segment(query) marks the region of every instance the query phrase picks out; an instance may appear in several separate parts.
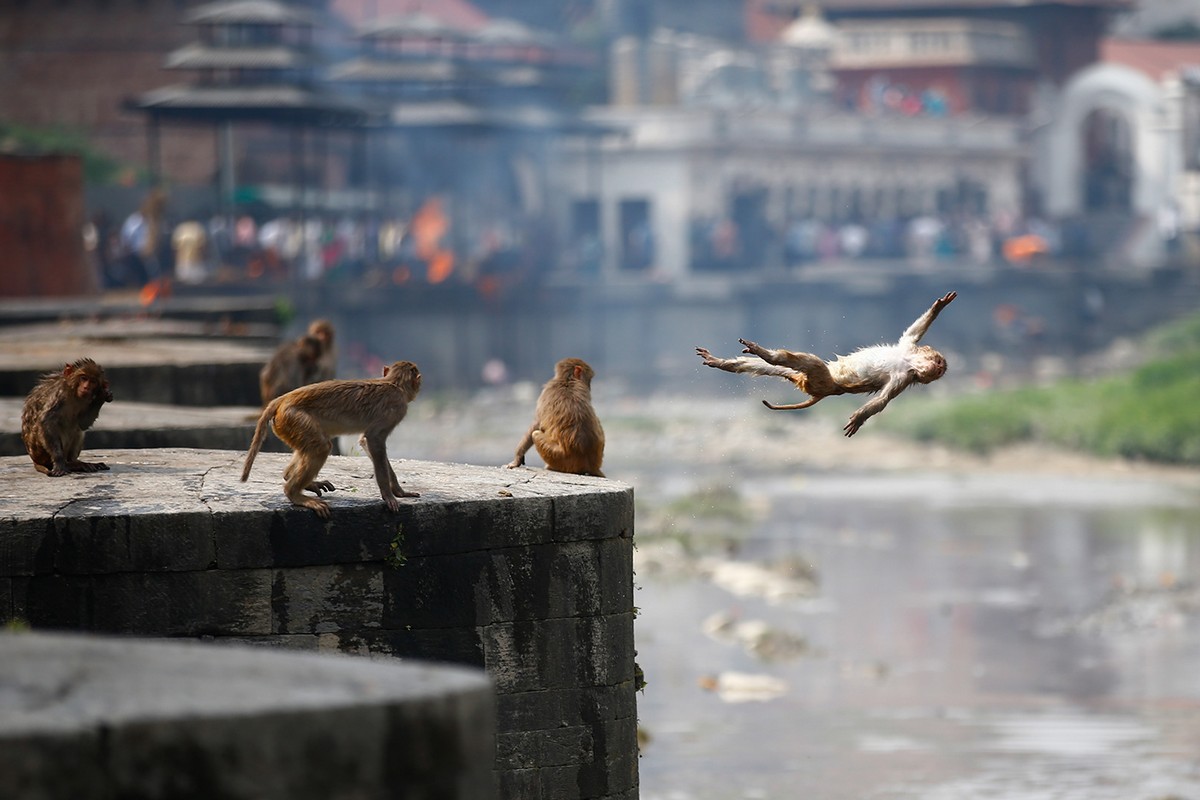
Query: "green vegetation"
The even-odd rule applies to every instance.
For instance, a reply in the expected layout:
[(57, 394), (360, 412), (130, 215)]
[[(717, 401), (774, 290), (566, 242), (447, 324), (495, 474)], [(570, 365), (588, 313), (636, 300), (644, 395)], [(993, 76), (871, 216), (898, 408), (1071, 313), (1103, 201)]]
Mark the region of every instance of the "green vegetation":
[(94, 149), (81, 133), (59, 128), (45, 129), (36, 129), (0, 122), (0, 151), (41, 154), (66, 153), (79, 155), (83, 162), (84, 180), (91, 184), (103, 184), (113, 182), (120, 170), (120, 163)]
[(1094, 380), (1069, 380), (1047, 387), (1032, 388), (901, 406), (893, 416), (881, 418), (884, 426), (922, 441), (937, 442), (978, 453), (1021, 441), (1048, 442), (1104, 456), (1133, 458), (1170, 463), (1200, 463), (1200, 354), (1200, 314), (1157, 329), (1144, 338), (1143, 347), (1150, 357), (1142, 366), (1131, 373)]
[(404, 533), (402, 524), (397, 524), (395, 535), (389, 545), (389, 553), (385, 559), (386, 564), (394, 568), (399, 568), (404, 566), (407, 562), (407, 556), (404, 551)]

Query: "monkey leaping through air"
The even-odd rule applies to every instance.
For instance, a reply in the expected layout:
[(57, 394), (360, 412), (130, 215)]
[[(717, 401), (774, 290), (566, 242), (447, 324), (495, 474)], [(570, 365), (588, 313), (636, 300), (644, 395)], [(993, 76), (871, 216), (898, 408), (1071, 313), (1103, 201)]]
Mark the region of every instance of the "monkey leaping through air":
[(728, 359), (714, 357), (706, 348), (695, 348), (705, 365), (734, 373), (782, 377), (810, 396), (807, 401), (786, 405), (774, 405), (764, 400), (764, 405), (774, 410), (806, 409), (828, 396), (844, 394), (880, 393), (853, 413), (844, 427), (845, 435), (851, 436), (858, 431), (867, 419), (883, 410), (889, 402), (914, 383), (929, 384), (946, 374), (947, 365), (945, 358), (931, 347), (918, 344), (940, 312), (957, 297), (957, 293), (952, 291), (934, 301), (931, 307), (904, 331), (897, 343), (866, 347), (828, 362), (813, 354), (779, 349), (768, 349), (748, 340), (740, 339), (748, 356)]

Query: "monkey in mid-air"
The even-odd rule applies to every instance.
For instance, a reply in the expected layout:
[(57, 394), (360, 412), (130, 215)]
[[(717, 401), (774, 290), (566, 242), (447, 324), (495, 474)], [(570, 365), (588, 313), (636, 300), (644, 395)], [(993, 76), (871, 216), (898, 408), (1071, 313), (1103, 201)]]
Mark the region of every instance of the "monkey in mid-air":
[(22, 416), (22, 439), (37, 471), (51, 477), (60, 477), (72, 472), (92, 472), (109, 469), (105, 462), (80, 462), (79, 457), (83, 447), (84, 432), (93, 425), (104, 403), (113, 401), (113, 396), (102, 368), (90, 358), (80, 358), (73, 363), (65, 364), (62, 370), (45, 374), (24, 401)]
[(291, 390), (313, 383), (333, 379), (335, 375), (336, 356), (333, 350), (334, 329), (331, 323), (324, 319), (313, 321), (304, 335), (279, 346), (259, 373), (260, 393), (263, 405)]
[(896, 344), (866, 347), (828, 362), (810, 353), (768, 349), (745, 339), (738, 340), (745, 346), (743, 352), (753, 355), (730, 359), (716, 358), (705, 348), (696, 348), (705, 365), (731, 372), (762, 376), (782, 377), (810, 396), (807, 401), (788, 405), (774, 405), (764, 400), (764, 405), (775, 410), (801, 409), (811, 406), (828, 396), (846, 394), (881, 393), (853, 413), (844, 427), (845, 435), (851, 436), (858, 431), (867, 419), (883, 410), (889, 402), (914, 383), (928, 384), (943, 376), (947, 368), (946, 358), (930, 347), (917, 345), (932, 323), (944, 308), (956, 298), (957, 293), (952, 291), (935, 300), (928, 310), (906, 329)]
[[(319, 498), (323, 491), (334, 491), (334, 486), (327, 481), (317, 481), (316, 477), (332, 450), (332, 436), (362, 432), (361, 442), (372, 462), (376, 481), (383, 499), (392, 513), (400, 510), (396, 497), (416, 497), (420, 495), (402, 489), (387, 456), (386, 439), (406, 414), (408, 406), (418, 394), (421, 386), (421, 373), (414, 363), (401, 361), (384, 368), (382, 378), (363, 380), (332, 380), (301, 387), (270, 401), (259, 418), (241, 477), (243, 482), (248, 479), (253, 462), (265, 439), (269, 424), (277, 436), (295, 452), (284, 470), (284, 493), (292, 503), (312, 509), (322, 518), (330, 518), (329, 504)], [(318, 497), (305, 496), (304, 490), (314, 492)]]
[(606, 477), (601, 470), (605, 441), (603, 429), (592, 405), (590, 386), (595, 371), (584, 361), (577, 358), (565, 358), (556, 363), (554, 377), (545, 384), (537, 401), (533, 423), (517, 448), (513, 460), (506, 466), (511, 469), (524, 465), (526, 452), (533, 446), (551, 471)]

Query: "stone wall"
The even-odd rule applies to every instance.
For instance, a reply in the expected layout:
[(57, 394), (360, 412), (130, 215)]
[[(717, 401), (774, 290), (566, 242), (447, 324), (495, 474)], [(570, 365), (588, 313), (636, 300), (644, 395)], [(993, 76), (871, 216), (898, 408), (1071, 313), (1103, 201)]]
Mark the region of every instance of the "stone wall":
[(157, 636), (202, 636), (305, 649), (392, 655), (483, 666), (497, 691), (496, 784), (501, 798), (636, 798), (637, 764), (632, 571), (633, 491), (619, 482), (544, 472), (396, 460), (396, 471), (405, 488), (422, 493), (393, 516), (380, 501), (367, 458), (333, 457), (321, 475), (334, 484), (331, 521), (290, 506), (279, 487), (286, 456), (260, 453), (249, 483), (240, 483), (241, 453), (169, 449), (88, 451), (87, 459), (104, 459), (111, 471), (56, 479), (42, 477), (21, 457), (0, 458), (0, 620), (24, 619), (35, 629), (69, 629)]

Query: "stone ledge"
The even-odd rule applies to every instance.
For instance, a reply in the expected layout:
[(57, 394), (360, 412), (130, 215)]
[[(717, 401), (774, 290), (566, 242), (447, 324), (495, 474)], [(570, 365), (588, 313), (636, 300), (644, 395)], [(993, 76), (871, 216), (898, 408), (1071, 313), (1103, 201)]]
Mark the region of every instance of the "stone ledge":
[(637, 797), (637, 763), (632, 566), (633, 490), (617, 481), (525, 469), (393, 460), (400, 481), (422, 497), (402, 499), (397, 515), (383, 505), (366, 457), (332, 457), (320, 476), (335, 483), (330, 521), (290, 504), (281, 492), (285, 455), (260, 453), (249, 483), (240, 483), (243, 453), (212, 450), (88, 450), (83, 458), (108, 462), (110, 471), (51, 479), (36, 472), (26, 457), (0, 458), (0, 619), (25, 619), (35, 628), (58, 628), (155, 636), (204, 636), (306, 650), (328, 650), (462, 663), (487, 669), (497, 693), (498, 750), (494, 774), (501, 796), (525, 799), (528, 786), (540, 785), (556, 800)]
[(326, 800), (331, 797), (381, 798), (493, 798), (494, 711), (492, 691), (485, 676), (475, 670), (238, 647), (35, 634), (0, 634), (0, 796), (80, 799), (134, 796), (149, 800), (193, 796), (254, 800)]
[[(85, 445), (88, 450), (101, 450), (147, 448), (189, 448), (245, 451), (249, 445), (260, 409), (256, 406), (231, 406), (204, 408), (192, 406), (179, 406), (121, 400), (105, 406), (94, 426), (86, 434)], [(26, 456), (26, 451), (21, 436), (21, 415), (24, 402), (22, 398), (0, 398), (0, 456)], [(268, 436), (263, 448), (270, 452), (288, 452), (288, 448), (274, 436)]]

